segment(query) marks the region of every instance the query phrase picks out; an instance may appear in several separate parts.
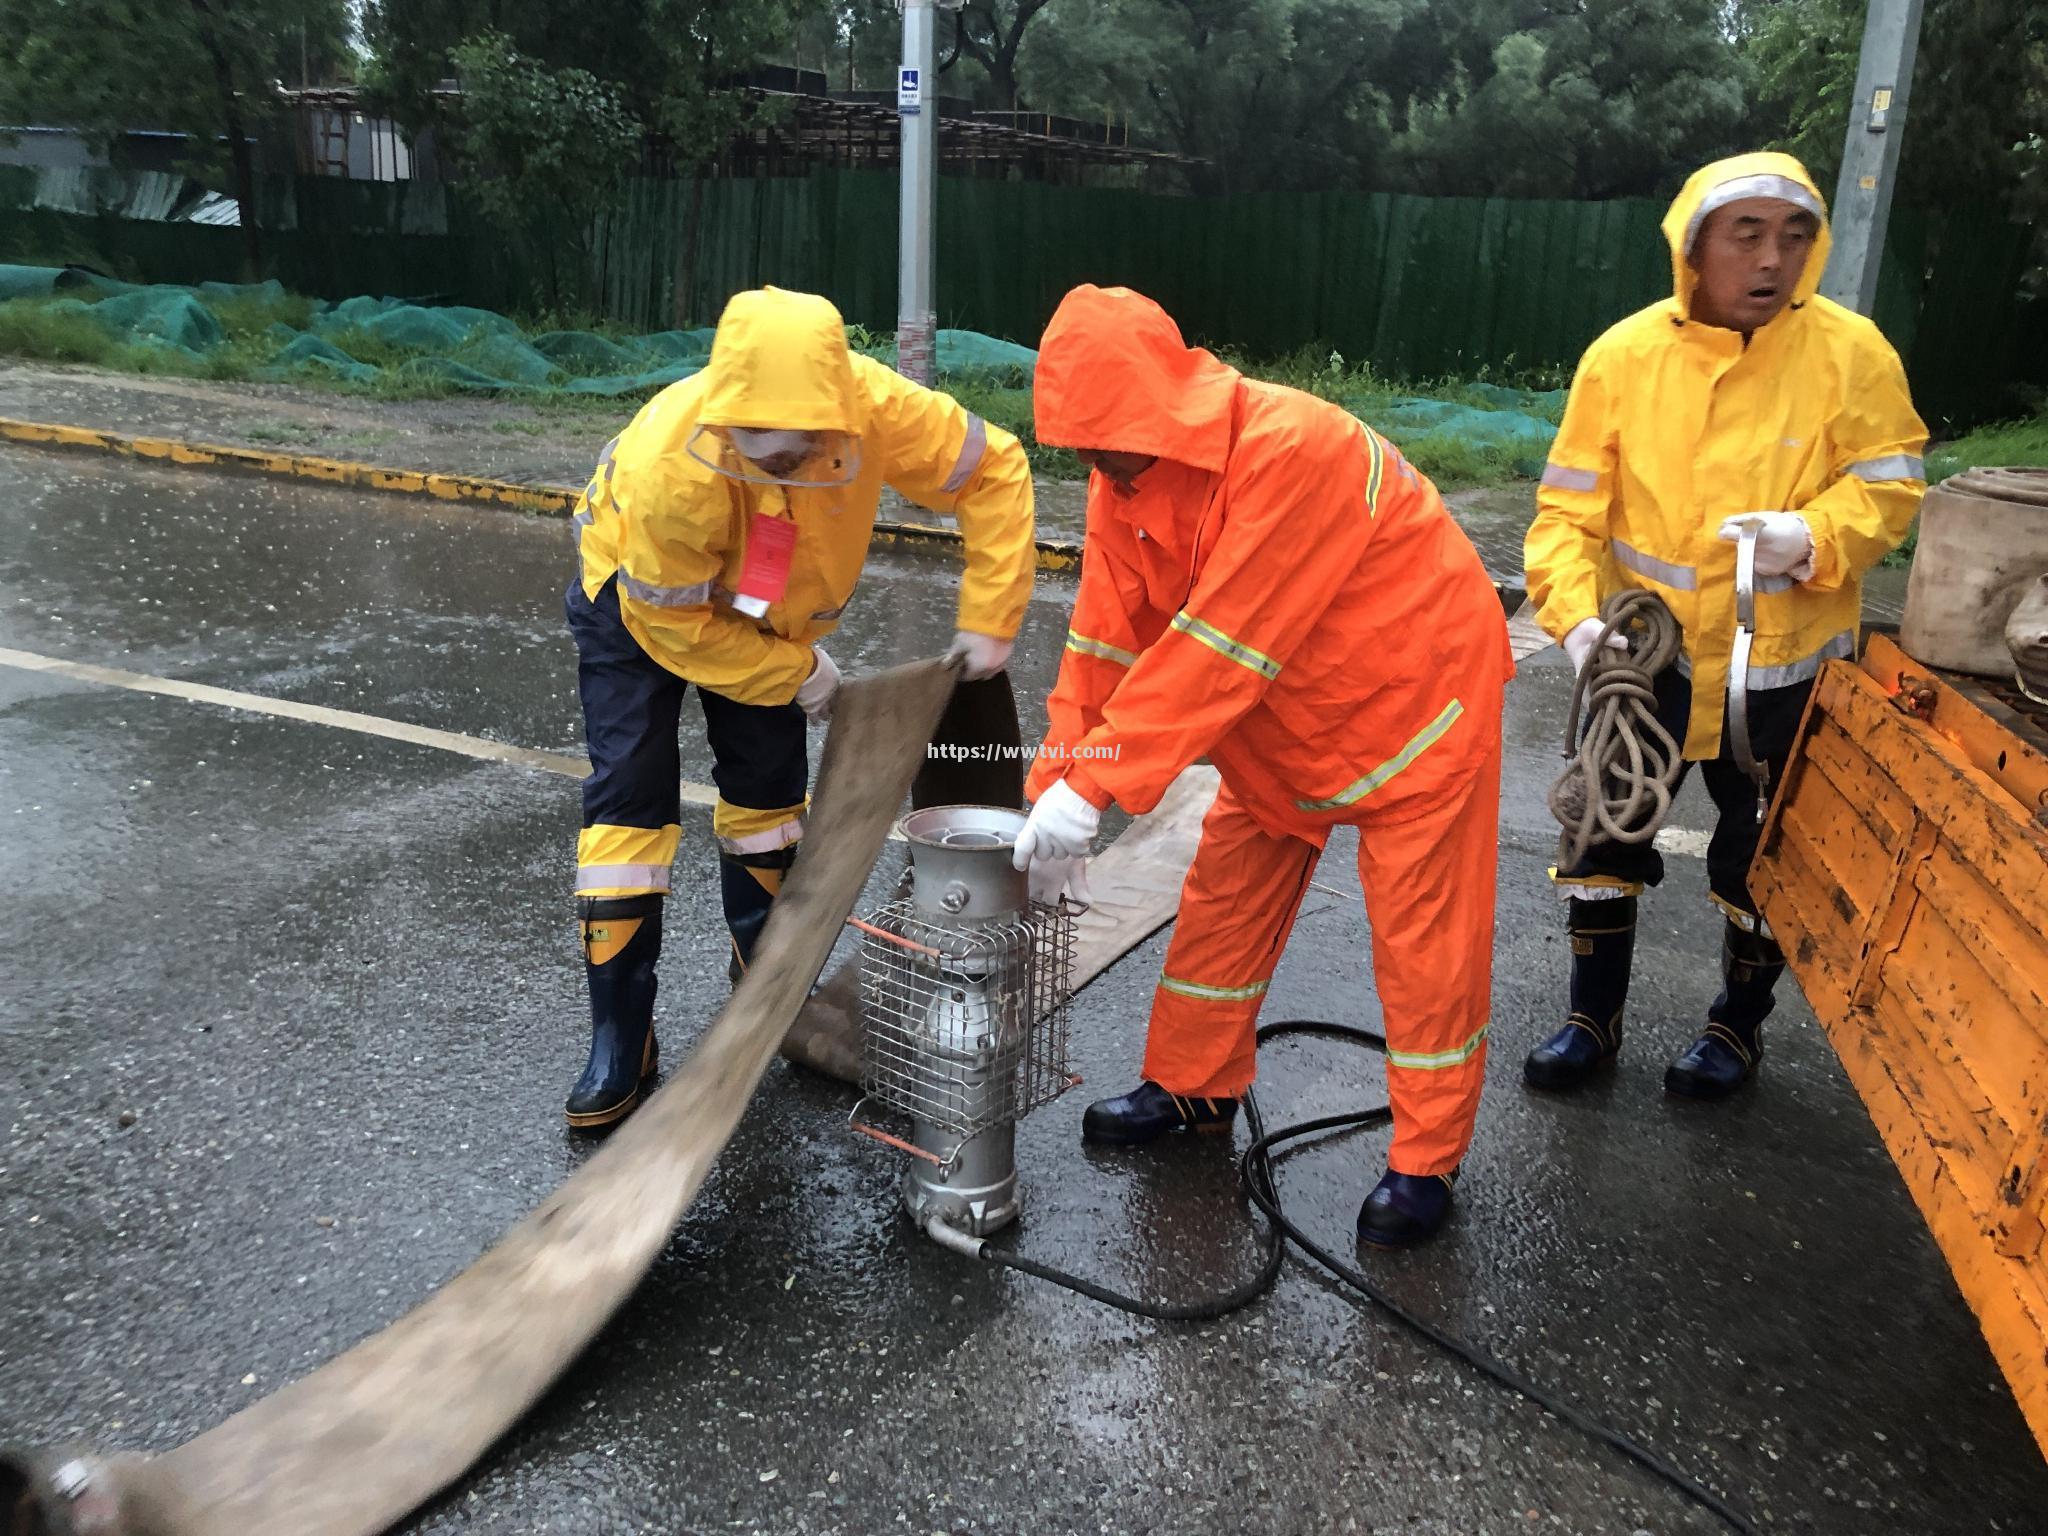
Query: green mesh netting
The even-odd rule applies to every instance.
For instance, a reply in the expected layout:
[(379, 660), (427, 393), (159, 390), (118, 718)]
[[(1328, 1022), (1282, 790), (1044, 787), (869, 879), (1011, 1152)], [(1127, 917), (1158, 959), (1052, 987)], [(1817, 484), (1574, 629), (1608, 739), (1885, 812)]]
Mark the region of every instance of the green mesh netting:
[[(305, 329), (275, 319), (237, 341), (262, 355), (255, 372), (265, 379), (318, 378), (367, 385), (383, 380), (440, 385), (479, 394), (641, 396), (690, 376), (707, 365), (715, 332), (707, 328), (618, 337), (568, 329), (525, 334), (516, 322), (496, 312), (458, 305), (425, 306), (390, 297), (361, 296), (312, 306)], [(208, 282), (193, 288), (125, 284), (82, 268), (0, 266), (0, 303), (23, 302), (89, 316), (115, 339), (201, 360), (233, 340), (223, 314), (240, 322), (295, 305), (294, 318), (306, 319), (309, 308), (274, 281), (251, 285)], [(1532, 392), (1481, 382), (1460, 387), (1457, 401), (1373, 394), (1341, 401), (1399, 445), (1451, 439), (1465, 449), (1512, 462), (1521, 473), (1539, 474), (1562, 410), (1564, 391)], [(1038, 356), (1029, 347), (972, 331), (943, 329), (936, 336), (940, 375), (1028, 391)], [(865, 350), (886, 362), (894, 359), (894, 338), (876, 338)]]

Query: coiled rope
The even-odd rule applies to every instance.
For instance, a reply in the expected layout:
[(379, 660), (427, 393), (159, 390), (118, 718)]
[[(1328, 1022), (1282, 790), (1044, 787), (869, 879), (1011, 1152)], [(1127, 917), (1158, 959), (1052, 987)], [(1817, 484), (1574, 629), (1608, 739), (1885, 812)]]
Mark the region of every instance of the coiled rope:
[[(1683, 631), (1659, 596), (1639, 589), (1616, 593), (1601, 607), (1602, 630), (1591, 657), (1575, 682), (1566, 736), (1567, 767), (1549, 791), (1548, 804), (1560, 827), (1559, 870), (1575, 868), (1595, 840), (1638, 845), (1654, 838), (1669, 811), (1683, 765), (1681, 746), (1656, 718), (1654, 679), (1679, 658)], [(1607, 645), (1609, 635), (1619, 635), (1628, 643), (1625, 651)], [(1581, 738), (1581, 716), (1589, 722)]]

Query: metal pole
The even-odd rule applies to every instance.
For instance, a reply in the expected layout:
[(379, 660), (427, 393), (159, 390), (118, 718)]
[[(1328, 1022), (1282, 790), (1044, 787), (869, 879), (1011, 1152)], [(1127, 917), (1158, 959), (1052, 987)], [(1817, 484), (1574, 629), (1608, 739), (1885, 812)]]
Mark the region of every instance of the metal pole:
[(937, 148), (936, 117), (936, 36), (937, 0), (902, 0), (904, 23), (903, 61), (899, 73), (898, 103), (901, 126), (901, 176), (899, 260), (898, 370), (918, 383), (931, 384), (933, 376), (936, 324), (934, 294), (934, 219)]
[(1820, 289), (1825, 296), (1865, 315), (1872, 313), (1889, 218), (1923, 10), (1923, 0), (1870, 0), (1862, 41), (1858, 74), (1831, 220), (1833, 249)]

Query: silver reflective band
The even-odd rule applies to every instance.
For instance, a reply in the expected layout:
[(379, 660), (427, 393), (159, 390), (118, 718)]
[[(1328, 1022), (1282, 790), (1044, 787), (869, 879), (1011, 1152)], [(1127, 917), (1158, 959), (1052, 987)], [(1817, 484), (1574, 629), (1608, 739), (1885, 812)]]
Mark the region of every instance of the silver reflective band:
[(1767, 667), (1751, 666), (1748, 675), (1748, 688), (1752, 691), (1793, 686), (1816, 677), (1823, 663), (1831, 659), (1852, 659), (1855, 654), (1855, 634), (1844, 630), (1832, 637), (1810, 656), (1783, 665)]
[(577, 872), (577, 891), (582, 892), (601, 889), (642, 889), (665, 892), (671, 888), (671, 868), (667, 865), (644, 864), (582, 865)]
[(1826, 214), (1814, 193), (1796, 181), (1776, 174), (1762, 174), (1732, 179), (1710, 190), (1688, 222), (1683, 248), (1690, 253), (1701, 226), (1712, 212), (1730, 203), (1748, 198), (1763, 197), (1791, 203), (1824, 223)]
[(1697, 591), (1698, 579), (1696, 568), (1671, 563), (1643, 553), (1620, 539), (1612, 539), (1610, 543), (1617, 562), (1630, 570), (1678, 590)]
[(1127, 667), (1133, 665), (1137, 659), (1136, 654), (1095, 639), (1079, 634), (1070, 628), (1065, 644), (1066, 649), (1108, 660)]
[(679, 587), (663, 587), (641, 581), (620, 568), (616, 574), (620, 589), (636, 601), (659, 607), (680, 607), (700, 605), (709, 602), (713, 591), (713, 582), (707, 581)]
[(1164, 990), (1193, 999), (1209, 1001), (1248, 1001), (1263, 995), (1268, 989), (1270, 981), (1261, 981), (1238, 987), (1219, 986), (1183, 980), (1162, 974), (1159, 985)]
[(1323, 800), (1296, 799), (1296, 809), (1313, 812), (1342, 808), (1356, 803), (1377, 790), (1414, 763), (1419, 756), (1443, 736), (1464, 712), (1462, 702), (1454, 699), (1395, 756), (1354, 782), (1336, 796)]
[(800, 817), (762, 831), (735, 838), (721, 836), (716, 839), (723, 850), (735, 854), (771, 852), (800, 842), (804, 834), (804, 821)]
[(1483, 1025), (1461, 1045), (1445, 1051), (1432, 1053), (1417, 1053), (1389, 1049), (1386, 1054), (1390, 1065), (1410, 1070), (1441, 1070), (1462, 1064), (1477, 1054), (1485, 1044), (1491, 1024)]
[(1754, 582), (1754, 591), (1760, 594), (1778, 594), (1792, 590), (1801, 584), (1789, 575), (1776, 575), (1770, 576), (1758, 575)]
[(959, 493), (968, 483), (981, 464), (986, 448), (986, 425), (982, 418), (970, 414), (964, 440), (952, 472), (942, 486), (943, 493), (950, 495)]
[(1282, 665), (1254, 648), (1235, 640), (1216, 628), (1182, 610), (1176, 614), (1169, 627), (1174, 631), (1185, 634), (1230, 660), (1269, 680), (1277, 679)]
[(1869, 482), (1878, 482), (1925, 479), (1924, 460), (1918, 456), (1903, 454), (1895, 454), (1856, 462), (1847, 466), (1846, 473)]
[(584, 530), (592, 525), (594, 521), (594, 515), (585, 509), (575, 513), (572, 517), (572, 537), (579, 546)]
[(1552, 462), (1547, 463), (1540, 482), (1545, 487), (1577, 492), (1591, 492), (1597, 489), (1599, 476), (1596, 471), (1572, 468)]

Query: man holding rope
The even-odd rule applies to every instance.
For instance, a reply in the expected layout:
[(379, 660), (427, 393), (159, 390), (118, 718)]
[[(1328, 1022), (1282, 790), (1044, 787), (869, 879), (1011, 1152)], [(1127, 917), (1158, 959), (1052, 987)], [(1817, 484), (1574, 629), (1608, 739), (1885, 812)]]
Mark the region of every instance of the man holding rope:
[[(1697, 1039), (1666, 1070), (1667, 1092), (1714, 1100), (1738, 1090), (1755, 1072), (1783, 958), (1746, 885), (1767, 798), (1780, 778), (1816, 675), (1824, 661), (1856, 653), (1862, 574), (1905, 539), (1923, 494), (1925, 427), (1913, 409), (1899, 358), (1870, 321), (1815, 295), (1830, 246), (1823, 201), (1804, 168), (1789, 155), (1747, 154), (1708, 166), (1689, 179), (1662, 224), (1673, 254), (1674, 297), (1638, 312), (1599, 337), (1580, 362), (1524, 552), (1531, 601), (1588, 682), (1614, 668), (1624, 618), (1638, 637), (1636, 661), (1655, 673), (1640, 735), (1674, 747), (1670, 784), (1696, 761), (1719, 813), (1707, 858), (1712, 900), (1724, 911), (1723, 986)], [(1640, 892), (1662, 880), (1663, 861), (1651, 842), (1663, 807), (1652, 793), (1636, 826), (1624, 829), (1572, 816), (1555, 881), (1568, 906), (1572, 962), (1568, 1021), (1527, 1056), (1525, 1081), (1542, 1089), (1574, 1088), (1619, 1053)], [(1676, 624), (1653, 661), (1665, 615), (1643, 628), (1641, 592), (1656, 594)]]

